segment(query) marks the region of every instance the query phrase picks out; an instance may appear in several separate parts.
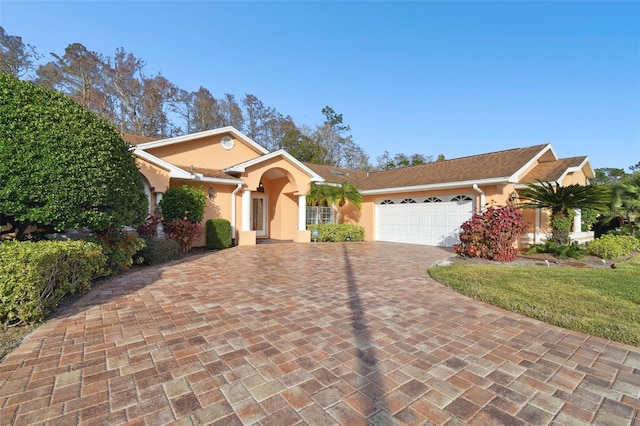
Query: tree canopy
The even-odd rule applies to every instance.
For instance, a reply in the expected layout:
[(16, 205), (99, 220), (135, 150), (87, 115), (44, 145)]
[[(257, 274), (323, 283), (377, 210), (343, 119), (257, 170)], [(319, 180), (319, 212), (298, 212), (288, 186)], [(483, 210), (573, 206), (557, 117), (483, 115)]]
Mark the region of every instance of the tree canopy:
[(255, 94), (247, 93), (241, 98), (227, 92), (216, 98), (209, 89), (201, 86), (195, 91), (184, 90), (159, 73), (149, 73), (143, 60), (121, 47), (111, 55), (93, 51), (79, 43), (70, 43), (62, 53), (51, 53), (48, 62), (36, 64), (42, 57), (33, 46), (24, 43), (20, 37), (9, 35), (0, 26), (0, 72), (6, 72), (24, 78), (36, 72), (35, 83), (64, 93), (91, 111), (97, 113), (115, 125), (119, 132), (158, 138), (170, 137), (228, 126), (233, 126), (270, 151), (284, 149), (302, 161), (337, 167), (366, 170), (372, 169), (368, 155), (349, 133), (351, 127), (344, 122), (343, 116), (328, 105), (321, 109), (323, 121), (318, 125), (297, 124), (292, 118), (263, 103)]
[(325, 204), (335, 206), (337, 210), (334, 223), (340, 223), (342, 216), (342, 209), (347, 202), (353, 205), (356, 209), (360, 209), (363, 199), (362, 194), (357, 186), (343, 181), (341, 184), (323, 184), (311, 183), (307, 196), (307, 205)]
[(46, 231), (60, 231), (87, 226), (96, 231), (137, 224), (143, 221), (147, 212), (148, 204), (141, 177), (130, 151), (131, 147), (122, 140), (114, 126), (63, 94), (19, 80), (8, 74), (0, 74), (0, 196), (0, 210), (2, 224), (10, 223), (20, 238), (29, 225), (35, 225)]

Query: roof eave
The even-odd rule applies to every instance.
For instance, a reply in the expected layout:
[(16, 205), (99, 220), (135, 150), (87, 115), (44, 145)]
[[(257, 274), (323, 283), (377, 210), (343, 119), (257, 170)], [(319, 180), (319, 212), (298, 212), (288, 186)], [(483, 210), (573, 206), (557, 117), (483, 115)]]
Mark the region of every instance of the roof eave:
[(479, 180), (452, 182), (433, 184), (398, 187), (385, 188), (365, 190), (361, 191), (363, 195), (376, 195), (411, 192), (428, 191), (459, 188), (466, 187), (473, 187), (473, 185), (493, 185), (509, 183), (511, 182), (510, 177), (501, 177), (499, 178), (495, 178)]
[(165, 170), (169, 172), (169, 177), (171, 178), (190, 179), (191, 174), (182, 169), (177, 167), (170, 163), (145, 151), (138, 148), (139, 147), (134, 147), (132, 151), (133, 155)]
[(229, 185), (233, 185), (244, 184), (244, 181), (241, 179), (233, 179), (217, 178), (202, 176), (197, 174), (193, 174), (188, 179), (182, 178), (180, 179), (200, 182), (216, 184)]

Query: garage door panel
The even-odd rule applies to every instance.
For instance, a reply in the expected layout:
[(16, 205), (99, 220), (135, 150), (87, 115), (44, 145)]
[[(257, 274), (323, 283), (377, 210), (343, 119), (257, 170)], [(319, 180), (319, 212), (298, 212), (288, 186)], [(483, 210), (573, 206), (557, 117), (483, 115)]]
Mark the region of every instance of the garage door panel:
[(434, 203), (425, 203), (419, 202), (401, 204), (402, 199), (397, 199), (394, 204), (377, 204), (375, 209), (376, 219), (375, 240), (384, 241), (449, 247), (459, 242), (458, 234), (461, 225), (472, 216), (473, 201), (446, 201)]

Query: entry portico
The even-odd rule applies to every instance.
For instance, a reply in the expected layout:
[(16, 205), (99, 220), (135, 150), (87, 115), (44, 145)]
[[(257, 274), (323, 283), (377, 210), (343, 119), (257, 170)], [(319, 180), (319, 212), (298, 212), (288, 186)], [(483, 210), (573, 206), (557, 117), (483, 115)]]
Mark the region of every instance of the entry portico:
[[(139, 143), (132, 150), (144, 179), (147, 193), (150, 199), (151, 212), (155, 209), (166, 189), (172, 186), (188, 185), (201, 188), (208, 197), (204, 220), (215, 218), (224, 218), (230, 221), (232, 228), (232, 235), (238, 245), (254, 245), (259, 238), (269, 238), (299, 242), (310, 242), (310, 233), (306, 229), (305, 217), (306, 207), (306, 194), (311, 182), (322, 182), (322, 178), (308, 167), (283, 150), (269, 152), (233, 127), (217, 129), (168, 139)], [(205, 245), (202, 236), (194, 245)]]

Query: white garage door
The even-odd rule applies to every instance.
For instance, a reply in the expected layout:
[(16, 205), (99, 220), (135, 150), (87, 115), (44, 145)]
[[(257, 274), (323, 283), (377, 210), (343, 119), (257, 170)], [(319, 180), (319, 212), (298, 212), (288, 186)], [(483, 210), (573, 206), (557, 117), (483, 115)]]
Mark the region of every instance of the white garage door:
[(450, 247), (459, 242), (458, 236), (461, 225), (473, 215), (473, 198), (468, 195), (455, 195), (453, 196), (439, 196), (381, 199), (376, 202), (375, 218), (376, 222), (376, 241), (382, 241)]

